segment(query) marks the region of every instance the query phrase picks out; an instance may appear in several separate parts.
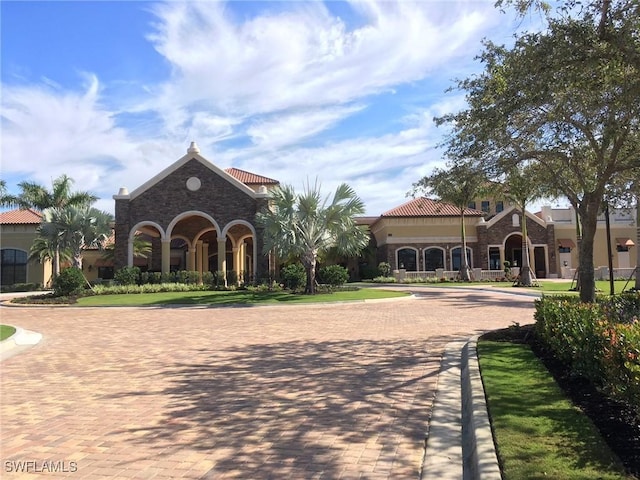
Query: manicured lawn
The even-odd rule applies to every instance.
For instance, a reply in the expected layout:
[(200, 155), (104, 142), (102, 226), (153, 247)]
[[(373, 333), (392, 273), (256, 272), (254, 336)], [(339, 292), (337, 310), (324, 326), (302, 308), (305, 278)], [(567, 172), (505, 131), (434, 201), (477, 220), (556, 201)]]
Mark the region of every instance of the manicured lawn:
[(5, 325), (0, 325), (0, 341), (4, 340), (8, 338), (14, 334), (16, 330), (14, 327)]
[(567, 400), (545, 367), (526, 345), (503, 342), (479, 341), (478, 350), (482, 375), (504, 480), (569, 479), (573, 480), (610, 479), (633, 479), (625, 475), (620, 463), (610, 450), (591, 421)]
[(284, 292), (251, 292), (242, 290), (238, 291), (211, 291), (175, 292), (144, 294), (132, 294), (102, 295), (82, 298), (78, 299), (78, 306), (115, 306), (138, 305), (168, 305), (172, 304), (193, 305), (210, 305), (214, 306), (235, 305), (277, 304), (290, 303), (313, 303), (368, 300), (375, 299), (402, 297), (410, 293), (376, 289), (361, 289), (356, 291), (347, 291), (328, 294), (307, 295)]

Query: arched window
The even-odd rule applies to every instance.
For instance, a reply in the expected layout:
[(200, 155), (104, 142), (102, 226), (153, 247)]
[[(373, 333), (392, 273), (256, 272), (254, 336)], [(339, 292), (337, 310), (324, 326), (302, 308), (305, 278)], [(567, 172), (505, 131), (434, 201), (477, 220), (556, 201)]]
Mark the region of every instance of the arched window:
[[(461, 266), (461, 257), (462, 247), (457, 247), (451, 250), (451, 254), (452, 270), (456, 271), (460, 270)], [(473, 267), (472, 256), (472, 250), (467, 246), (467, 262), (469, 267), (471, 268)]]
[(425, 271), (434, 271), (437, 269), (444, 269), (444, 251), (440, 248), (427, 248), (424, 253), (425, 259)]
[(0, 283), (3, 285), (10, 285), (18, 283), (26, 283), (27, 277), (27, 253), (21, 250), (13, 249), (7, 248), (9, 249), (2, 249), (0, 258), (1, 262), (0, 268), (1, 272), (1, 278)]
[(403, 248), (398, 250), (397, 251), (397, 263), (399, 269), (405, 269), (408, 271), (417, 271), (417, 251), (412, 248)]

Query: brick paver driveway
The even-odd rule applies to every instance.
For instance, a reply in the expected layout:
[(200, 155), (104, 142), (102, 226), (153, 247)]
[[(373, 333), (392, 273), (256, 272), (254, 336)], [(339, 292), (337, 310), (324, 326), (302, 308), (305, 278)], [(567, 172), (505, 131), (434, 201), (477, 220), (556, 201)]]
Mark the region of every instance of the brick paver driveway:
[(2, 478), (24, 478), (26, 471), (45, 471), (36, 478), (233, 478), (258, 479), (417, 478), (444, 344), (489, 329), (532, 321), (532, 298), (491, 292), (448, 289), (425, 289), (417, 299), (332, 305), (232, 308), (1, 308), (2, 321), (43, 333), (42, 343), (1, 363), (1, 440)]

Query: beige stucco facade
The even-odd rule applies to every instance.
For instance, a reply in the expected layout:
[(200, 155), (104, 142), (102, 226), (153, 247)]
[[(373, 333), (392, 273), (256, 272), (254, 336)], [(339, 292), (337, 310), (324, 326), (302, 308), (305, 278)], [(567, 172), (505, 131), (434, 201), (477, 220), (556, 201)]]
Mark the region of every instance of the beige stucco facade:
[[(0, 249), (5, 250), (17, 250), (28, 257), (30, 249), (36, 236), (36, 230), (39, 224), (4, 224), (0, 226)], [(34, 260), (26, 262), (26, 276), (23, 282), (15, 282), (18, 283), (33, 283), (41, 285), (48, 285), (51, 279), (52, 273), (51, 261), (46, 261), (42, 264)], [(18, 272), (17, 277), (11, 276), (15, 279), (22, 280)]]

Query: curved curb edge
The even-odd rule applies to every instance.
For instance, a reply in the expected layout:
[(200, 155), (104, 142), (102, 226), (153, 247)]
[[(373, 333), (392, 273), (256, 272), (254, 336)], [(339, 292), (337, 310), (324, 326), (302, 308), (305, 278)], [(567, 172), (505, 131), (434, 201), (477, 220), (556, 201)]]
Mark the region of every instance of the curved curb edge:
[(39, 343), (43, 338), (42, 334), (11, 325), (16, 329), (16, 332), (10, 337), (0, 342), (0, 361), (3, 361)]

